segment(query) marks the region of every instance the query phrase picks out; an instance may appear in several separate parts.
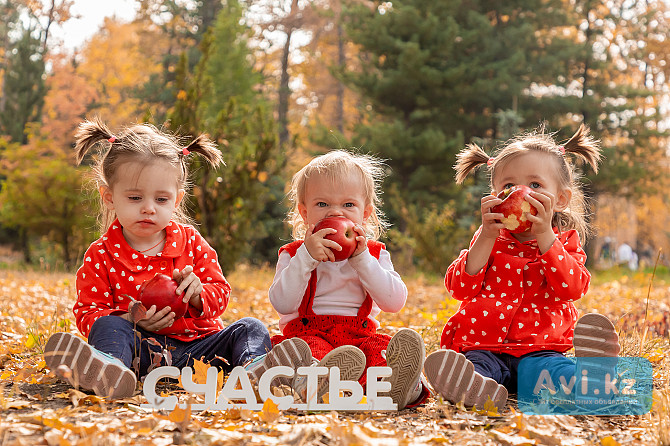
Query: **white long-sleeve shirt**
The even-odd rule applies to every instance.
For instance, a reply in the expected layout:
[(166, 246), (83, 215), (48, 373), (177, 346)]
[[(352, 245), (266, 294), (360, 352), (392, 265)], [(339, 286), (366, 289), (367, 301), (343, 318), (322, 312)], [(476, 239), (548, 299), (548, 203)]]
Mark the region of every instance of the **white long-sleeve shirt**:
[(378, 329), (380, 324), (375, 317), (382, 311), (396, 313), (402, 309), (407, 299), (407, 289), (399, 275), (394, 269), (388, 251), (382, 249), (378, 260), (367, 250), (356, 256), (340, 262), (320, 262), (312, 258), (303, 243), (297, 250), (293, 258), (287, 251), (282, 251), (279, 257), (273, 282), (269, 290), (269, 300), (280, 316), (279, 326), (281, 330), (292, 320), (298, 317), (298, 310), (304, 296), (313, 270), (316, 269), (317, 283), (312, 309), (316, 315), (333, 315), (356, 316), (360, 307), (365, 300), (366, 292), (370, 294), (373, 301), (370, 317)]

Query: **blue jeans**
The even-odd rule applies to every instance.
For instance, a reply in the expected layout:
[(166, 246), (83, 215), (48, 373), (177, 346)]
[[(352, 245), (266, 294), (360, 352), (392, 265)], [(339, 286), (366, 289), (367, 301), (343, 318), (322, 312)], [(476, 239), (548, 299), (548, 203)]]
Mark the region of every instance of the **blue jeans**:
[[(269, 351), (272, 347), (268, 331), (264, 324), (257, 319), (248, 317), (235, 322), (220, 331), (206, 337), (187, 342), (146, 331), (138, 327), (134, 329), (132, 323), (118, 316), (109, 315), (100, 318), (92, 325), (88, 340), (89, 344), (98, 350), (120, 359), (128, 367), (134, 370), (133, 360), (139, 356), (139, 376), (145, 376), (154, 358), (160, 357), (151, 353), (161, 353), (164, 349), (170, 352), (172, 359), (170, 365), (180, 368), (193, 365), (195, 358), (227, 371)], [(154, 345), (147, 340), (152, 338), (162, 346)], [(160, 365), (167, 365), (165, 357), (161, 357)]]
[[(475, 365), (475, 371), (486, 377), (492, 378), (507, 389), (509, 393), (517, 393), (517, 382), (532, 383), (537, 382), (542, 370), (548, 370), (554, 384), (558, 383), (561, 375), (568, 383), (575, 374), (575, 363), (559, 352), (546, 350), (529, 353), (520, 357), (516, 357), (505, 353), (498, 354), (483, 350), (472, 350), (463, 354)], [(534, 366), (519, 369), (519, 364), (521, 360), (528, 357), (539, 358), (546, 358), (546, 361), (533, 361)]]

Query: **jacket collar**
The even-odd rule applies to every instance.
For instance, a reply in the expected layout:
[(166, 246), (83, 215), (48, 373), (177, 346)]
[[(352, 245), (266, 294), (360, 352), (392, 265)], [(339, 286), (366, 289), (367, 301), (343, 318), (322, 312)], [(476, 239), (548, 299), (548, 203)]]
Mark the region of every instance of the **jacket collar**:
[(166, 228), (166, 239), (163, 251), (155, 256), (147, 256), (137, 251), (130, 246), (123, 235), (123, 228), (117, 219), (112, 224), (102, 238), (102, 242), (108, 252), (127, 269), (133, 271), (141, 271), (147, 268), (151, 260), (157, 257), (162, 258), (173, 258), (181, 256), (185, 249), (187, 241), (185, 232), (183, 227), (172, 220)]

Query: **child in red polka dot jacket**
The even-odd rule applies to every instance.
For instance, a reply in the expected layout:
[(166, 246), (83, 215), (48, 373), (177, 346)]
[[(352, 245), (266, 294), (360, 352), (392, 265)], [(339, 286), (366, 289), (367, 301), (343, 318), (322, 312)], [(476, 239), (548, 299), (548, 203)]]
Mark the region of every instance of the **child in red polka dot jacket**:
[[(88, 337), (88, 342), (70, 333), (57, 333), (51, 336), (45, 348), (45, 361), (52, 371), (72, 384), (106, 397), (117, 398), (131, 396), (135, 390), (137, 378), (131, 367), (142, 377), (157, 365), (191, 366), (195, 358), (229, 370), (267, 352), (272, 347), (265, 324), (253, 318), (244, 318), (225, 327), (220, 318), (227, 306), (231, 288), (222, 273), (215, 251), (190, 223), (182, 207), (188, 176), (188, 154), (198, 154), (215, 167), (221, 163), (221, 152), (203, 134), (183, 148), (175, 136), (162, 132), (150, 125), (135, 125), (114, 136), (102, 122), (96, 119), (81, 124), (75, 136), (77, 159), (80, 163), (88, 151), (98, 143), (104, 143), (104, 153), (96, 160), (94, 169), (101, 199), (101, 225), (103, 236), (91, 244), (76, 277), (77, 299), (73, 310), (79, 332)], [(135, 326), (129, 310), (130, 298), (137, 299), (141, 285), (159, 272), (170, 276), (178, 283), (176, 292), (188, 306), (185, 316), (178, 317), (170, 306), (158, 310), (153, 304)]]
[[(453, 297), (461, 302), (457, 312), (447, 322), (442, 332), (441, 349), (426, 358), (424, 369), (427, 379), (441, 396), (451, 402), (481, 407), (490, 399), (501, 410), (505, 405), (509, 391), (516, 392), (517, 380), (537, 378), (532, 371), (518, 367), (523, 358), (535, 358), (549, 369), (556, 382), (561, 375), (568, 383), (575, 372), (575, 363), (562, 354), (574, 346), (576, 356), (615, 356), (619, 353), (618, 337), (611, 322), (603, 316), (595, 314), (584, 315), (578, 322), (578, 314), (573, 302), (581, 298), (588, 290), (590, 275), (585, 266), (586, 255), (580, 242), (590, 232), (584, 215), (585, 201), (568, 154), (579, 156), (597, 172), (600, 155), (598, 143), (590, 136), (587, 128), (583, 126), (563, 145), (559, 145), (542, 129), (516, 137), (491, 157), (473, 143), (458, 155), (456, 180), (459, 185), (474, 168), (484, 165), (488, 166), (492, 193), (481, 199), (482, 223), (470, 244), (448, 268), (445, 279), (446, 288)], [(533, 190), (525, 200), (537, 210), (537, 214), (525, 213), (532, 226), (524, 232), (512, 233), (502, 223), (503, 215), (491, 210), (503, 201), (495, 195), (515, 185), (525, 185)]]

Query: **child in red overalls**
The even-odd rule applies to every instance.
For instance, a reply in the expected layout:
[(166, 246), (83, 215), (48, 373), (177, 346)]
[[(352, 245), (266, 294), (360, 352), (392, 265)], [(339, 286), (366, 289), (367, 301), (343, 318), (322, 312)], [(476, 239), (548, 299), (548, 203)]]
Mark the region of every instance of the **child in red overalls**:
[[(379, 324), (375, 317), (382, 311), (397, 312), (403, 308), (407, 295), (406, 287), (393, 266), (388, 252), (382, 243), (375, 241), (385, 226), (379, 206), (379, 184), (384, 172), (381, 163), (372, 157), (337, 150), (315, 158), (293, 177), (290, 197), (294, 206), (289, 218), (296, 240), (280, 248), (275, 277), (269, 291), (270, 301), (281, 317), (279, 325), (283, 335), (273, 337), (273, 345), (287, 339), (301, 344), (306, 343), (320, 366), (340, 366), (342, 380), (356, 380), (365, 385), (367, 368), (373, 366), (389, 366), (392, 370), (390, 395), (399, 409), (420, 404), (429, 396), (428, 389), (420, 382), (424, 358), (424, 343), (414, 330), (402, 329), (392, 338), (376, 332)], [(323, 237), (336, 231), (332, 229), (313, 230), (317, 222), (328, 216), (344, 216), (356, 223), (357, 247), (350, 259), (335, 262), (333, 251), (342, 249), (338, 244)], [(322, 378), (319, 387), (319, 397), (327, 390), (327, 380)], [(293, 384), (299, 395), (302, 389), (299, 381)]]
[[(575, 363), (562, 355), (574, 345), (576, 356), (615, 356), (619, 353), (618, 337), (611, 322), (602, 315), (589, 314), (577, 321), (577, 311), (573, 303), (587, 292), (591, 276), (585, 266), (586, 255), (581, 247), (580, 236), (585, 237), (589, 231), (584, 212), (584, 197), (575, 179), (573, 167), (566, 155), (570, 153), (583, 158), (596, 172), (600, 154), (597, 142), (590, 137), (583, 125), (564, 146), (560, 146), (543, 130), (517, 138), (491, 158), (476, 145), (470, 146), (458, 156), (456, 182), (461, 183), (470, 171), (482, 164), (489, 166), (492, 193), (481, 200), (482, 225), (475, 234), (469, 249), (463, 251), (447, 270), (445, 284), (450, 294), (461, 302), (457, 313), (450, 318), (443, 330), (440, 350), (430, 355), (425, 364), (426, 376), (437, 392), (447, 400), (481, 407), (490, 398), (498, 408), (504, 408), (509, 390), (516, 391), (517, 380), (534, 379), (535, 370), (519, 370), (520, 359), (532, 357), (545, 362), (552, 376), (571, 377), (575, 372)], [(519, 183), (534, 190), (526, 199), (538, 211), (537, 215), (525, 214), (533, 225), (526, 232), (512, 233), (499, 222), (504, 216), (490, 209), (502, 202), (495, 194)]]

